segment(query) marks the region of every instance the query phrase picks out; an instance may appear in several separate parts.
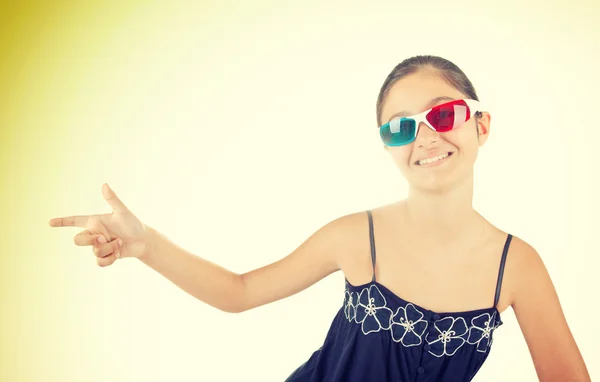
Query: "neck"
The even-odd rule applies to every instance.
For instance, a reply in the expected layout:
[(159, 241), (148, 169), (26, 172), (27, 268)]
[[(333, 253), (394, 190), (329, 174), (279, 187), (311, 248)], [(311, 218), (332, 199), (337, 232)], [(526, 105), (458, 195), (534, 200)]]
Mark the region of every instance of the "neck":
[(472, 237), (483, 233), (485, 221), (481, 215), (475, 211), (472, 205), (473, 193), (473, 177), (469, 176), (459, 184), (455, 184), (447, 189), (432, 191), (410, 187), (408, 197), (404, 203), (404, 214), (407, 224), (418, 232), (420, 237), (434, 237), (442, 240)]

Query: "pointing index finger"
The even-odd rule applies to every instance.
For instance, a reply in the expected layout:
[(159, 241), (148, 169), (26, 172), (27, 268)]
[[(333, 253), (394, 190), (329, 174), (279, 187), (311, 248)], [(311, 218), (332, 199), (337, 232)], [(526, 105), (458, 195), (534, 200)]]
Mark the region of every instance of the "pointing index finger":
[(72, 216), (66, 217), (54, 218), (49, 221), (49, 225), (52, 227), (63, 227), (68, 226), (85, 228), (86, 224), (91, 216), (87, 215), (80, 215), (78, 216)]

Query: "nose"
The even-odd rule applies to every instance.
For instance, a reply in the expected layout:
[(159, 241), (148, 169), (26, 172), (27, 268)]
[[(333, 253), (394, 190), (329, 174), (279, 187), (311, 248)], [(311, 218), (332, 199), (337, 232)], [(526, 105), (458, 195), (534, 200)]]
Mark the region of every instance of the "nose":
[(420, 122), (417, 135), (415, 139), (415, 144), (420, 148), (428, 146), (435, 143), (439, 140), (440, 133), (432, 129), (423, 122)]

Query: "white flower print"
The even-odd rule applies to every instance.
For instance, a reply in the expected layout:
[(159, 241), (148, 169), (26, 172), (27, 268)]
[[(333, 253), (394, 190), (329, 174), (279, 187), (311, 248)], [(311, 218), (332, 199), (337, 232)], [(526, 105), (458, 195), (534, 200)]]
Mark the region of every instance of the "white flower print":
[(423, 320), (424, 314), (417, 309), (413, 304), (409, 303), (404, 307), (399, 307), (393, 317), (390, 330), (391, 330), (392, 339), (396, 342), (400, 342), (407, 347), (420, 345), (422, 342), (422, 336), (428, 325), (427, 321)]
[(363, 289), (358, 297), (355, 314), (355, 322), (362, 325), (362, 332), (366, 335), (373, 332), (378, 332), (383, 329), (387, 331), (390, 327), (391, 318), (393, 313), (391, 309), (387, 307), (385, 299), (378, 287), (376, 285), (372, 285), (368, 288)]
[(347, 320), (352, 321), (355, 319), (356, 309), (357, 293), (353, 292), (350, 292), (350, 291), (346, 289), (345, 293), (344, 306), (344, 313)]
[[(463, 317), (456, 318), (450, 317), (446, 317), (434, 322), (435, 331), (430, 331), (427, 342), (431, 347), (429, 351), (431, 354), (437, 357), (441, 357), (445, 355), (454, 355), (459, 348), (465, 343), (465, 339), (463, 338), (467, 332), (467, 325)], [(430, 341), (430, 338), (435, 338), (435, 340)]]
[(485, 352), (491, 344), (492, 333), (496, 326), (492, 321), (495, 320), (495, 314), (491, 316), (489, 313), (485, 313), (476, 317), (471, 320), (471, 326), (469, 329), (469, 335), (467, 340), (468, 344), (477, 345), (477, 351), (481, 352)]
[(435, 320), (435, 313), (433, 322), (425, 319), (425, 315), (421, 308), (409, 302), (400, 306), (392, 301), (393, 307), (388, 307), (386, 299), (377, 284), (362, 287), (359, 291), (352, 291), (351, 286), (346, 284), (343, 309), (344, 316), (347, 320), (359, 324), (364, 335), (382, 331), (389, 331), (393, 341), (405, 347), (421, 346), (424, 342), (430, 345), (427, 350), (431, 354), (437, 357), (452, 356), (466, 343), (474, 346), (478, 352), (486, 352), (492, 346), (494, 330), (502, 324), (498, 311), (487, 312), (470, 319), (470, 326), (467, 325), (465, 318), (458, 316), (447, 316), (442, 319)]

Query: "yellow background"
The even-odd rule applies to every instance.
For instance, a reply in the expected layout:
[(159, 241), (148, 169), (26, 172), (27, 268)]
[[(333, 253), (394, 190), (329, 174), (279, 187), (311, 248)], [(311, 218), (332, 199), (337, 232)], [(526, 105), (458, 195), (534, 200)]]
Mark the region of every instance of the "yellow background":
[[(320, 346), (343, 297), (343, 277), (339, 272), (294, 297), (238, 315), (225, 314), (194, 300), (136, 260), (125, 259), (104, 270), (96, 266), (91, 250), (74, 246), (72, 238), (79, 230), (49, 228), (50, 217), (109, 212), (100, 191), (106, 181), (140, 218), (185, 248), (235, 271), (244, 272), (282, 258), (322, 225), (343, 214), (380, 205), (405, 196), (406, 185), (381, 146), (375, 127), (375, 100), (385, 76), (402, 59), (417, 54), (436, 54), (454, 61), (469, 76), (492, 117), (491, 138), (481, 151), (476, 170), (475, 205), (491, 222), (531, 243), (541, 254), (553, 278), (571, 328), (593, 377), (600, 377), (598, 284), (598, 187), (597, 150), (600, 138), (597, 120), (600, 55), (600, 7), (597, 1), (526, 2), (436, 1), (251, 1), (154, 1), (5, 2), (0, 5), (0, 289), (0, 381), (230, 381), (239, 380), (282, 381)], [(496, 333), (493, 351), (475, 381), (536, 381), (534, 367), (511, 309), (503, 313), (504, 326)]]

